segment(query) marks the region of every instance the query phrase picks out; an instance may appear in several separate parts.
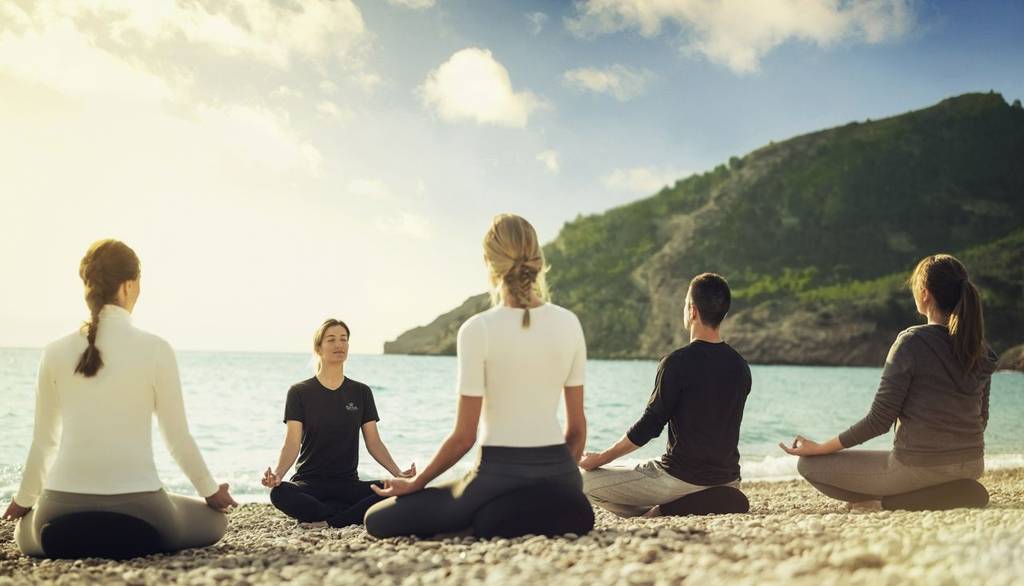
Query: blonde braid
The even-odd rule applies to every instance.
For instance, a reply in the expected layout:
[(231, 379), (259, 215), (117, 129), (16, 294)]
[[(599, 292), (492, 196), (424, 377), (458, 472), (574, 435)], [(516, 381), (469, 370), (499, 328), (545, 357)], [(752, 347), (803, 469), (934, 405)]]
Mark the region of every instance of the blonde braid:
[(524, 328), (530, 326), (530, 317), (529, 306), (535, 293), (541, 299), (547, 301), (548, 294), (544, 278), (545, 264), (543, 252), (539, 244), (535, 230), (524, 218), (511, 214), (499, 214), (493, 219), (492, 224), (483, 241), (484, 257), (490, 270), (492, 289), (492, 302), (496, 305), (504, 301), (515, 307), (519, 307), (525, 309), (522, 324)]

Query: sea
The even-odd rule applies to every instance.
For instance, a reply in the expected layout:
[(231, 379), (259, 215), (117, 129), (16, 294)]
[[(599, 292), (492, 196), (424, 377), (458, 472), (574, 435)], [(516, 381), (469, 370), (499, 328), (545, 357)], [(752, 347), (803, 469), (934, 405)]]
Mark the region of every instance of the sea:
[[(245, 502), (269, 502), (267, 490), (259, 484), (263, 470), (275, 466), (286, 430), (282, 421), (287, 390), (293, 383), (312, 377), (312, 363), (309, 354), (209, 352), (178, 352), (184, 397), (190, 428), (216, 481), (229, 483), (235, 499)], [(789, 441), (798, 433), (819, 441), (827, 440), (861, 418), (868, 410), (879, 381), (881, 368), (752, 365), (753, 388), (746, 404), (740, 442), (742, 477), (746, 481), (796, 478), (796, 459), (784, 453), (776, 444)], [(404, 468), (414, 462), (422, 470), (452, 427), (457, 399), (455, 388), (456, 369), (455, 358), (394, 355), (351, 355), (346, 364), (346, 376), (371, 386), (378, 408), (380, 434), (398, 464)], [(649, 360), (589, 360), (584, 405), (588, 421), (588, 450), (601, 450), (616, 441), (642, 413), (653, 386), (657, 363)], [(0, 498), (5, 504), (16, 491), (32, 437), (36, 370), (41, 353), (40, 349), (0, 349)], [(1024, 467), (1024, 373), (1000, 372), (993, 376), (989, 425), (986, 434), (986, 466), (990, 469)], [(194, 495), (194, 489), (170, 457), (154, 422), (154, 451), (159, 474), (168, 490)], [(619, 463), (628, 465), (659, 456), (665, 448), (667, 431)], [(363, 479), (380, 479), (387, 474), (361, 446), (359, 473)], [(441, 479), (460, 475), (474, 464), (475, 448)], [(864, 444), (866, 448), (885, 449), (892, 444), (892, 432)]]

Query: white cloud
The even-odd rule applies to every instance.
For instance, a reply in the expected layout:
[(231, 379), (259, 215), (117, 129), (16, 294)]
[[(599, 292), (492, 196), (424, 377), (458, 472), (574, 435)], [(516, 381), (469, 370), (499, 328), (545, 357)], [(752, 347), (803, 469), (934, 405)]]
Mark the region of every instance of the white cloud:
[[(97, 47), (92, 38), (77, 29), (69, 17), (56, 17), (52, 21), (27, 29), (21, 34), (8, 30), (0, 30), (0, 70), (19, 78), (45, 86), (61, 93), (77, 96), (102, 96), (134, 101), (159, 101), (172, 98), (176, 92), (171, 82)], [(180, 76), (175, 80), (184, 83), (187, 78)]]
[(318, 87), (321, 92), (327, 95), (334, 95), (338, 93), (339, 89), (338, 85), (329, 79), (324, 79), (319, 82)]
[(196, 120), (202, 129), (199, 133), (216, 142), (214, 144), (239, 154), (263, 168), (283, 172), (296, 169), (318, 172), (322, 163), (322, 156), (312, 144), (302, 139), (289, 127), (287, 115), (264, 107), (236, 105), (220, 106), (199, 105), (196, 109)]
[(545, 12), (537, 12), (527, 13), (525, 16), (530, 25), (530, 31), (532, 35), (539, 35), (542, 31), (549, 17)]
[(428, 240), (433, 234), (430, 224), (424, 217), (410, 212), (397, 212), (396, 215), (378, 218), (374, 224), (380, 232), (388, 235), (414, 239), (417, 240)]
[(401, 212), (394, 216), (378, 218), (375, 224), (378, 230), (386, 234), (411, 238), (421, 240), (429, 239), (432, 234), (431, 226), (427, 220), (421, 216), (408, 212)]
[(387, 0), (390, 4), (413, 9), (424, 9), (431, 8), (436, 5), (436, 0)]
[(647, 167), (633, 167), (616, 169), (601, 179), (606, 188), (613, 191), (642, 194), (654, 194), (666, 186), (673, 185), (678, 180), (688, 176), (691, 172), (679, 169)]
[[(347, 72), (344, 80), (349, 86), (353, 85), (364, 92), (372, 92), (382, 81), (381, 77), (372, 71), (368, 71), (359, 64), (355, 68)], [(324, 79), (319, 82), (318, 87), (319, 91), (325, 95), (332, 96), (339, 95), (342, 91), (341, 85), (330, 79)]]
[(754, 2), (743, 0), (588, 0), (577, 4), (577, 16), (566, 20), (566, 27), (577, 36), (588, 37), (630, 29), (637, 30), (646, 37), (658, 36), (667, 25), (678, 27), (685, 39), (681, 48), (684, 53), (699, 53), (739, 74), (758, 72), (761, 59), (774, 48), (788, 41), (802, 41), (824, 47), (843, 41), (863, 42), (873, 44), (901, 38), (914, 26), (913, 0), (868, 0), (849, 2), (837, 0), (761, 0)]
[(422, 178), (393, 190), (393, 185), (380, 179), (372, 177), (363, 177), (349, 180), (346, 186), (347, 194), (361, 200), (374, 202), (373, 208), (386, 210), (389, 215), (377, 217), (373, 222), (373, 229), (382, 234), (415, 240), (423, 240), (433, 237), (433, 229), (429, 221), (413, 209), (426, 190), (426, 186)]
[(420, 89), (424, 103), (446, 121), (472, 120), (480, 124), (491, 124), (516, 127), (525, 127), (530, 114), (543, 103), (529, 91), (514, 92), (508, 70), (495, 59), (490, 51), (477, 48), (467, 48), (454, 53), (446, 62), (430, 73)]
[(323, 100), (316, 103), (316, 111), (322, 116), (329, 119), (341, 122), (349, 121), (353, 116), (353, 113), (346, 108), (339, 107), (336, 103), (328, 100)]
[(280, 85), (279, 87), (271, 92), (271, 96), (277, 98), (303, 98), (303, 93), (299, 90), (295, 89), (285, 85)]
[(9, 27), (23, 30), (31, 25), (32, 21), (26, 11), (15, 3), (0, 3), (0, 23), (6, 23)]
[(559, 155), (557, 151), (548, 149), (536, 155), (536, 160), (540, 161), (546, 168), (550, 172), (554, 174), (558, 173), (560, 169)]
[[(202, 102), (190, 98), (195, 83), (192, 76), (172, 70), (157, 76), (132, 54), (123, 55), (101, 47), (94, 35), (80, 29), (70, 4), (42, 3), (33, 5), (34, 12), (24, 12), (31, 25), (20, 30), (8, 26), (14, 19), (0, 23), (0, 74), (9, 78), (7, 91), (15, 88), (32, 96), (44, 89), (61, 96), (65, 100), (51, 103), (45, 120), (62, 120), (67, 135), (93, 136), (90, 154), (110, 153), (108, 161), (118, 161), (119, 168), (150, 169), (154, 159), (166, 157), (160, 164), (166, 166), (170, 159), (181, 165), (185, 159), (205, 169), (214, 161), (223, 168), (257, 166), (269, 173), (317, 174), (323, 159), (315, 147), (295, 132), (287, 112), (254, 104)], [(10, 94), (9, 109), (31, 106)], [(44, 137), (49, 127), (39, 117), (37, 136)], [(92, 10), (102, 2), (85, 2), (73, 6)], [(274, 92), (287, 95), (291, 90), (282, 85)], [(13, 13), (10, 3), (5, 5), (4, 15)]]
[(364, 71), (358, 71), (350, 75), (352, 80), (361, 90), (368, 92), (372, 92), (376, 87), (382, 83), (382, 78), (376, 73)]
[[(188, 94), (194, 81), (189, 75), (173, 72), (157, 75), (130, 56), (122, 56), (99, 47), (93, 36), (79, 29), (75, 19), (61, 11), (69, 7), (58, 4), (38, 4), (31, 25), (21, 32), (0, 28), (0, 72), (23, 82), (44, 87), (73, 100), (84, 125), (93, 123), (85, 117), (109, 117), (111, 129), (124, 125), (124, 134), (132, 136), (135, 145), (142, 144), (162, 148), (180, 139), (183, 145), (194, 143), (210, 149), (215, 159), (223, 162), (227, 151), (233, 160), (242, 160), (273, 172), (305, 171), (317, 173), (323, 160), (317, 149), (293, 130), (287, 113), (257, 105), (208, 103), (190, 100)], [(148, 136), (143, 128), (154, 129)]]
[(615, 64), (604, 69), (590, 68), (579, 68), (566, 71), (563, 77), (564, 82), (570, 86), (578, 89), (611, 95), (620, 101), (627, 101), (643, 94), (650, 82), (656, 78), (655, 74), (649, 70), (633, 68), (619, 64)]
[(347, 189), (349, 194), (360, 197), (377, 198), (377, 199), (389, 196), (391, 192), (390, 188), (382, 181), (378, 179), (364, 178), (356, 178), (348, 182)]
[(138, 42), (147, 45), (184, 39), (190, 44), (205, 46), (223, 55), (250, 57), (283, 68), (295, 57), (316, 59), (349, 57), (360, 49), (368, 37), (359, 8), (350, 0), (311, 0), (302, 2), (284, 3), (267, 0), (229, 0), (217, 3), (187, 2), (137, 2), (133, 0), (92, 0), (64, 2), (57, 0), (53, 4), (59, 12), (80, 17), (90, 16), (102, 19), (110, 25), (112, 38), (126, 45)]

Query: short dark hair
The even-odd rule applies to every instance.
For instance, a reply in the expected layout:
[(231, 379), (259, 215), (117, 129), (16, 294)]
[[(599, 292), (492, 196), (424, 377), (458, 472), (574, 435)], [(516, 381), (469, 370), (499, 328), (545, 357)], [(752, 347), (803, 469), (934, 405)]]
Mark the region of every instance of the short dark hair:
[(702, 322), (713, 329), (717, 329), (730, 309), (731, 299), (731, 294), (729, 286), (725, 278), (715, 273), (702, 273), (691, 280), (689, 287), (690, 302), (697, 308)]

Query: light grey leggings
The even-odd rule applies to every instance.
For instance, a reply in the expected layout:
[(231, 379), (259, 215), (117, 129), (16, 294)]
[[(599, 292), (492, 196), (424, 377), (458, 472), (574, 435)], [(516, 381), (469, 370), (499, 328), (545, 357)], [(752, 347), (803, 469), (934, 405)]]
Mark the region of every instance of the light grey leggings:
[(960, 479), (979, 479), (984, 471), (984, 458), (961, 463), (932, 466), (911, 466), (901, 463), (890, 451), (854, 450), (845, 450), (840, 452), (823, 456), (806, 456), (799, 459), (798, 470), (805, 479), (826, 496), (848, 502), (857, 502), (880, 499), (885, 496), (901, 494)]
[(551, 483), (566, 486), (582, 492), (582, 480), (579, 470), (566, 444), (524, 448), (482, 446), (478, 466), (461, 479), (404, 496), (389, 498), (376, 504), (368, 510), (365, 519), (365, 529), (370, 535), (380, 538), (411, 535), (427, 537), (442, 533), (458, 532), (470, 528), (478, 510), (492, 500), (514, 490), (542, 483)]
[[(40, 534), (42, 527), (51, 520), (70, 513), (97, 511), (119, 513), (132, 516), (147, 522), (154, 527), (162, 538), (162, 548), (167, 551), (209, 546), (220, 540), (224, 535), (227, 524), (227, 516), (211, 508), (201, 499), (166, 493), (163, 489), (151, 492), (129, 493), (111, 495), (96, 495), (44, 490), (33, 509), (20, 519), (15, 530), (15, 540), (20, 550), (26, 555), (39, 557), (44, 555), (41, 545)], [(97, 531), (103, 531), (103, 527), (97, 527)]]

